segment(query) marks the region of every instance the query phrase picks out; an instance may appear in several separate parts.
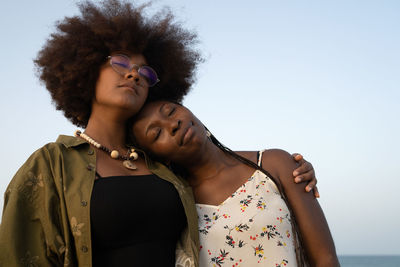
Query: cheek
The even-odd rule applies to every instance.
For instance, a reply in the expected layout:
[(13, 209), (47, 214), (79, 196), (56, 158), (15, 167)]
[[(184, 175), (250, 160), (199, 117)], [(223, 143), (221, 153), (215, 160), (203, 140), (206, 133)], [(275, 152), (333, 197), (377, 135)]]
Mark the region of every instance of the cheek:
[(148, 88), (144, 88), (140, 95), (141, 108), (143, 106), (148, 96), (149, 90)]
[(171, 157), (176, 154), (175, 152), (177, 151), (177, 147), (172, 144), (173, 143), (166, 141), (160, 140), (158, 141), (153, 143), (149, 146), (147, 148), (143, 148), (158, 158), (162, 159), (163, 160), (169, 160), (173, 159)]
[(154, 146), (153, 145), (152, 150), (154, 154), (159, 156), (160, 157), (169, 157), (173, 151), (176, 151), (176, 147), (169, 141), (160, 142), (162, 141), (158, 142), (156, 142)]
[(104, 95), (104, 92), (106, 87), (104, 83), (99, 82), (96, 86), (95, 91), (95, 98), (98, 100), (102, 98), (102, 95)]
[(109, 88), (116, 83), (116, 77), (107, 69), (105, 69), (100, 72), (99, 77), (96, 84), (96, 90), (95, 88), (96, 97), (100, 96), (105, 95), (109, 92)]

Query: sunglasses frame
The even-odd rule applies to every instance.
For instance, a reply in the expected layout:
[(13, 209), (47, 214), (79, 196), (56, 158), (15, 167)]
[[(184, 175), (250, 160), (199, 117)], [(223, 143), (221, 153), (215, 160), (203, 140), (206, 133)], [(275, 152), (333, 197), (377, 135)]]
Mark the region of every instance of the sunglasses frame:
[[(135, 68), (140, 76), (144, 77), (146, 80), (150, 88), (151, 87), (152, 87), (161, 81), (158, 78), (158, 76), (155, 70), (149, 66), (145, 65), (146, 66), (140, 66), (136, 64), (132, 64), (131, 61), (131, 60), (127, 55), (121, 54), (114, 54), (116, 55), (108, 56), (107, 59), (109, 59), (110, 65), (113, 69), (116, 72), (121, 75), (125, 75), (125, 74), (130, 72)], [(121, 73), (114, 65), (112, 62), (112, 58), (116, 56), (119, 56), (127, 59), (130, 65), (129, 70), (127, 67), (125, 73)], [(141, 73), (141, 69), (149, 69), (155, 74), (156, 80), (156, 81), (151, 84), (150, 85), (149, 78)], [(125, 68), (121, 66), (121, 68)]]

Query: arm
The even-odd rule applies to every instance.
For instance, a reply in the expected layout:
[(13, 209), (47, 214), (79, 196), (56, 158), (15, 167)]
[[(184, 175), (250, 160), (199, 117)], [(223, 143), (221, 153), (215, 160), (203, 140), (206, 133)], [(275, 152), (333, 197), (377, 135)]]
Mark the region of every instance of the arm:
[(300, 233), (302, 237), (304, 247), (312, 266), (322, 266), (326, 267), (333, 266), (339, 266), (334, 244), (328, 225), (322, 210), (317, 200), (311, 194), (304, 194), (303, 185), (293, 184), (292, 176), (292, 172), (298, 165), (286, 151), (274, 149), (266, 151), (263, 158), (263, 165), (272, 175), (280, 180), (299, 227)]
[[(48, 174), (43, 166), (44, 161), (36, 161), (32, 156), (19, 170), (6, 190), (5, 197), (2, 220), (0, 227), (0, 266), (62, 266), (60, 255), (54, 251), (52, 244), (52, 234), (56, 235), (55, 226), (56, 223), (48, 216), (58, 217), (56, 214), (52, 214), (49, 210), (50, 203), (45, 196), (49, 194), (49, 187), (45, 178)], [(61, 240), (61, 236), (57, 238)]]

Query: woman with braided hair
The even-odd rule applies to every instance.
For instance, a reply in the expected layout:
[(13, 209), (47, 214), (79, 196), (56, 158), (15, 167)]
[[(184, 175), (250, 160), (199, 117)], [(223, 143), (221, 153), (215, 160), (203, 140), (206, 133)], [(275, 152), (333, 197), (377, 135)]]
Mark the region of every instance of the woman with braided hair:
[(264, 266), (339, 266), (334, 244), (322, 210), (314, 197), (303, 192), (303, 187), (292, 182), (292, 172), (298, 165), (287, 152), (277, 149), (261, 151), (234, 152), (221, 144), (188, 109), (179, 104), (168, 101), (157, 101), (148, 104), (132, 119), (132, 141), (155, 159), (170, 166), (171, 170), (185, 178), (193, 189), (199, 219), (200, 251), (200, 266), (255, 266), (259, 265)]

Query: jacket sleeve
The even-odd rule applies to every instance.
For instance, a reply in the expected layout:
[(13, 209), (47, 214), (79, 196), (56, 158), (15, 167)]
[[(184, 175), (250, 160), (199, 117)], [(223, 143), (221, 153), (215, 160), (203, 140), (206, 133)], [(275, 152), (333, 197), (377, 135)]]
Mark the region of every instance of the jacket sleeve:
[(5, 195), (2, 221), (0, 227), (0, 266), (14, 267), (19, 266), (63, 266), (63, 254), (65, 250), (59, 222), (59, 212), (56, 204), (58, 196), (48, 157), (46, 157), (46, 152), (44, 148), (34, 153), (23, 166), (19, 169), (6, 190)]

